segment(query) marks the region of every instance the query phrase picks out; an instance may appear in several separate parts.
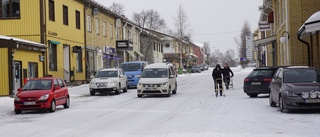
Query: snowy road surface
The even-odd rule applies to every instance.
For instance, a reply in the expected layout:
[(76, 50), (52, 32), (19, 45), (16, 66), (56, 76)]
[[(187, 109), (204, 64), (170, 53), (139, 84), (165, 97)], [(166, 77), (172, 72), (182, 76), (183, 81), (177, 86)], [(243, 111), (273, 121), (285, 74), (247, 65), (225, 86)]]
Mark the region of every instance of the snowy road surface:
[(18, 137), (22, 136), (31, 137), (115, 137), (319, 137), (320, 124), (320, 112), (308, 111), (289, 113), (280, 113), (277, 108), (271, 108), (268, 104), (268, 95), (259, 95), (258, 98), (250, 98), (242, 92), (243, 81), (244, 77), (250, 72), (250, 69), (242, 70), (238, 68), (232, 68), (235, 74), (234, 81), (234, 85), (235, 89), (226, 91), (226, 97), (214, 97), (211, 74), (212, 69), (198, 74), (186, 74), (178, 77), (178, 89), (177, 94), (170, 97), (151, 97), (137, 98), (136, 93), (136, 89), (130, 89), (127, 93), (123, 93), (119, 95), (107, 95), (89, 96), (88, 85), (69, 88), (71, 97), (71, 107), (65, 110), (61, 105), (55, 113), (41, 112), (29, 112), (18, 115), (14, 114), (13, 107), (13, 99), (8, 97), (0, 97), (0, 137)]

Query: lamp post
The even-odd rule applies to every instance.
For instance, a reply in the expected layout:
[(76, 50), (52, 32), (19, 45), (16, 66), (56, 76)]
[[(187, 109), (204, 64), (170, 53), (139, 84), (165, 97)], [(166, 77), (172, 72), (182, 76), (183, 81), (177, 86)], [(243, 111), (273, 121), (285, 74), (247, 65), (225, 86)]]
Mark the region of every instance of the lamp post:
[(288, 56), (287, 51), (288, 53), (287, 49), (288, 51), (288, 41), (290, 38), (289, 32), (285, 31), (284, 31), (281, 36), (280, 39), (280, 43), (284, 43), (285, 45), (285, 49), (284, 47), (285, 51), (284, 53), (285, 55), (284, 63), (285, 62), (284, 64), (287, 65), (289, 61), (288, 60)]

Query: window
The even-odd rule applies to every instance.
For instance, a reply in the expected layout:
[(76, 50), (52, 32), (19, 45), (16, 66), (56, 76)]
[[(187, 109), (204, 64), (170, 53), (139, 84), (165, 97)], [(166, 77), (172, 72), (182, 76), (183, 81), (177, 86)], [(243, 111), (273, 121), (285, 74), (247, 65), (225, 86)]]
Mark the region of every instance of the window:
[(156, 50), (156, 41), (154, 41), (154, 50)]
[(106, 36), (107, 32), (107, 27), (106, 29), (107, 25), (106, 27), (107, 23), (104, 21), (103, 20), (102, 26), (103, 32), (103, 36)]
[(56, 79), (52, 80), (54, 81), (54, 87), (58, 86), (59, 85), (57, 80)]
[(55, 5), (53, 0), (49, 0), (49, 20), (51, 21), (55, 21)]
[(120, 39), (119, 34), (119, 28), (117, 26), (116, 31), (116, 39), (119, 40)]
[(170, 47), (170, 44), (168, 43), (166, 43), (165, 47)]
[(76, 9), (75, 13), (76, 17), (75, 16), (76, 20), (75, 19), (76, 23), (76, 28), (78, 29), (82, 28), (81, 27), (80, 23), (81, 25), (80, 21), (81, 23), (80, 18), (80, 11), (77, 11)]
[(76, 64), (76, 68), (77, 72), (82, 72), (83, 71), (82, 64), (82, 50), (78, 52), (77, 52), (76, 56), (77, 55), (76, 59), (77, 58)]
[(68, 7), (64, 5), (63, 6), (63, 23), (64, 25), (68, 25)]
[(38, 76), (38, 63), (28, 62), (28, 74), (29, 78), (37, 78)]
[(100, 19), (96, 18), (95, 23), (96, 34), (99, 35), (100, 33), (99, 20)]
[(1, 13), (0, 16), (2, 18), (20, 18), (20, 0), (0, 0), (1, 3), (0, 4)]
[(57, 45), (50, 42), (49, 43), (49, 70), (53, 71), (57, 71)]
[(60, 79), (58, 79), (59, 85), (61, 88), (64, 87), (65, 87), (65, 83)]
[(113, 24), (110, 24), (109, 27), (110, 34), (109, 35), (112, 40), (113, 36)]
[(87, 24), (86, 28), (87, 26), (87, 31), (90, 32), (92, 31), (92, 26), (91, 21), (92, 23), (91, 16), (89, 15), (87, 15)]

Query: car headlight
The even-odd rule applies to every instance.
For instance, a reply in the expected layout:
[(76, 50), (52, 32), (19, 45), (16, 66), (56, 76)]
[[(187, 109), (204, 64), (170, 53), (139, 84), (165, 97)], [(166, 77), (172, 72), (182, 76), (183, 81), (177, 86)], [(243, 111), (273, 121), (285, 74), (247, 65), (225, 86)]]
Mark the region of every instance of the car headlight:
[(316, 91), (318, 98), (320, 98), (320, 91)]
[(309, 98), (309, 92), (302, 92), (302, 98), (306, 99)]
[(111, 81), (110, 84), (116, 84), (118, 82), (116, 81)]
[(292, 97), (297, 97), (299, 95), (293, 92), (287, 91), (285, 92), (287, 96)]
[(16, 101), (20, 101), (21, 100), (18, 96), (14, 96), (14, 100)]
[(40, 100), (44, 100), (48, 99), (49, 95), (50, 94), (46, 94), (42, 96), (38, 99)]
[(159, 86), (167, 86), (168, 83), (166, 81), (165, 83), (163, 83)]
[(139, 86), (143, 87), (143, 84), (142, 83), (138, 83)]
[(317, 97), (317, 92), (316, 91), (312, 91), (309, 93), (311, 98), (314, 99)]
[(140, 75), (135, 75), (136, 78), (140, 78), (142, 76)]
[(90, 84), (93, 85), (95, 85), (97, 83), (93, 80), (91, 80)]

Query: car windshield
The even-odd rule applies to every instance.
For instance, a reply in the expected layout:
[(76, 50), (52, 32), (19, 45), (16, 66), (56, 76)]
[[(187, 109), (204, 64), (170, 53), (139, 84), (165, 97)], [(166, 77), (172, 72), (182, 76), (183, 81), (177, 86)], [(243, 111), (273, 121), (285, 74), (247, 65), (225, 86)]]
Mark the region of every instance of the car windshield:
[(95, 76), (95, 78), (99, 78), (112, 77), (118, 77), (118, 71), (114, 70), (112, 71), (99, 71)]
[(168, 69), (162, 68), (157, 68), (153, 69), (146, 69), (142, 72), (141, 77), (142, 78), (164, 78), (168, 77), (167, 70)]
[(43, 80), (45, 79), (40, 79), (38, 80), (29, 80), (22, 89), (22, 91), (35, 90), (47, 90), (51, 89), (52, 85), (52, 80), (47, 80), (49, 79)]
[(120, 67), (121, 68), (125, 71), (140, 71), (141, 69), (140, 68), (140, 64), (138, 63), (132, 63), (128, 64), (121, 64)]
[(284, 83), (311, 83), (320, 82), (320, 72), (316, 70), (310, 69), (294, 69), (290, 70), (284, 71)]
[(272, 77), (273, 73), (274, 75), (275, 70), (273, 69), (257, 69), (253, 70), (248, 76), (251, 77)]

